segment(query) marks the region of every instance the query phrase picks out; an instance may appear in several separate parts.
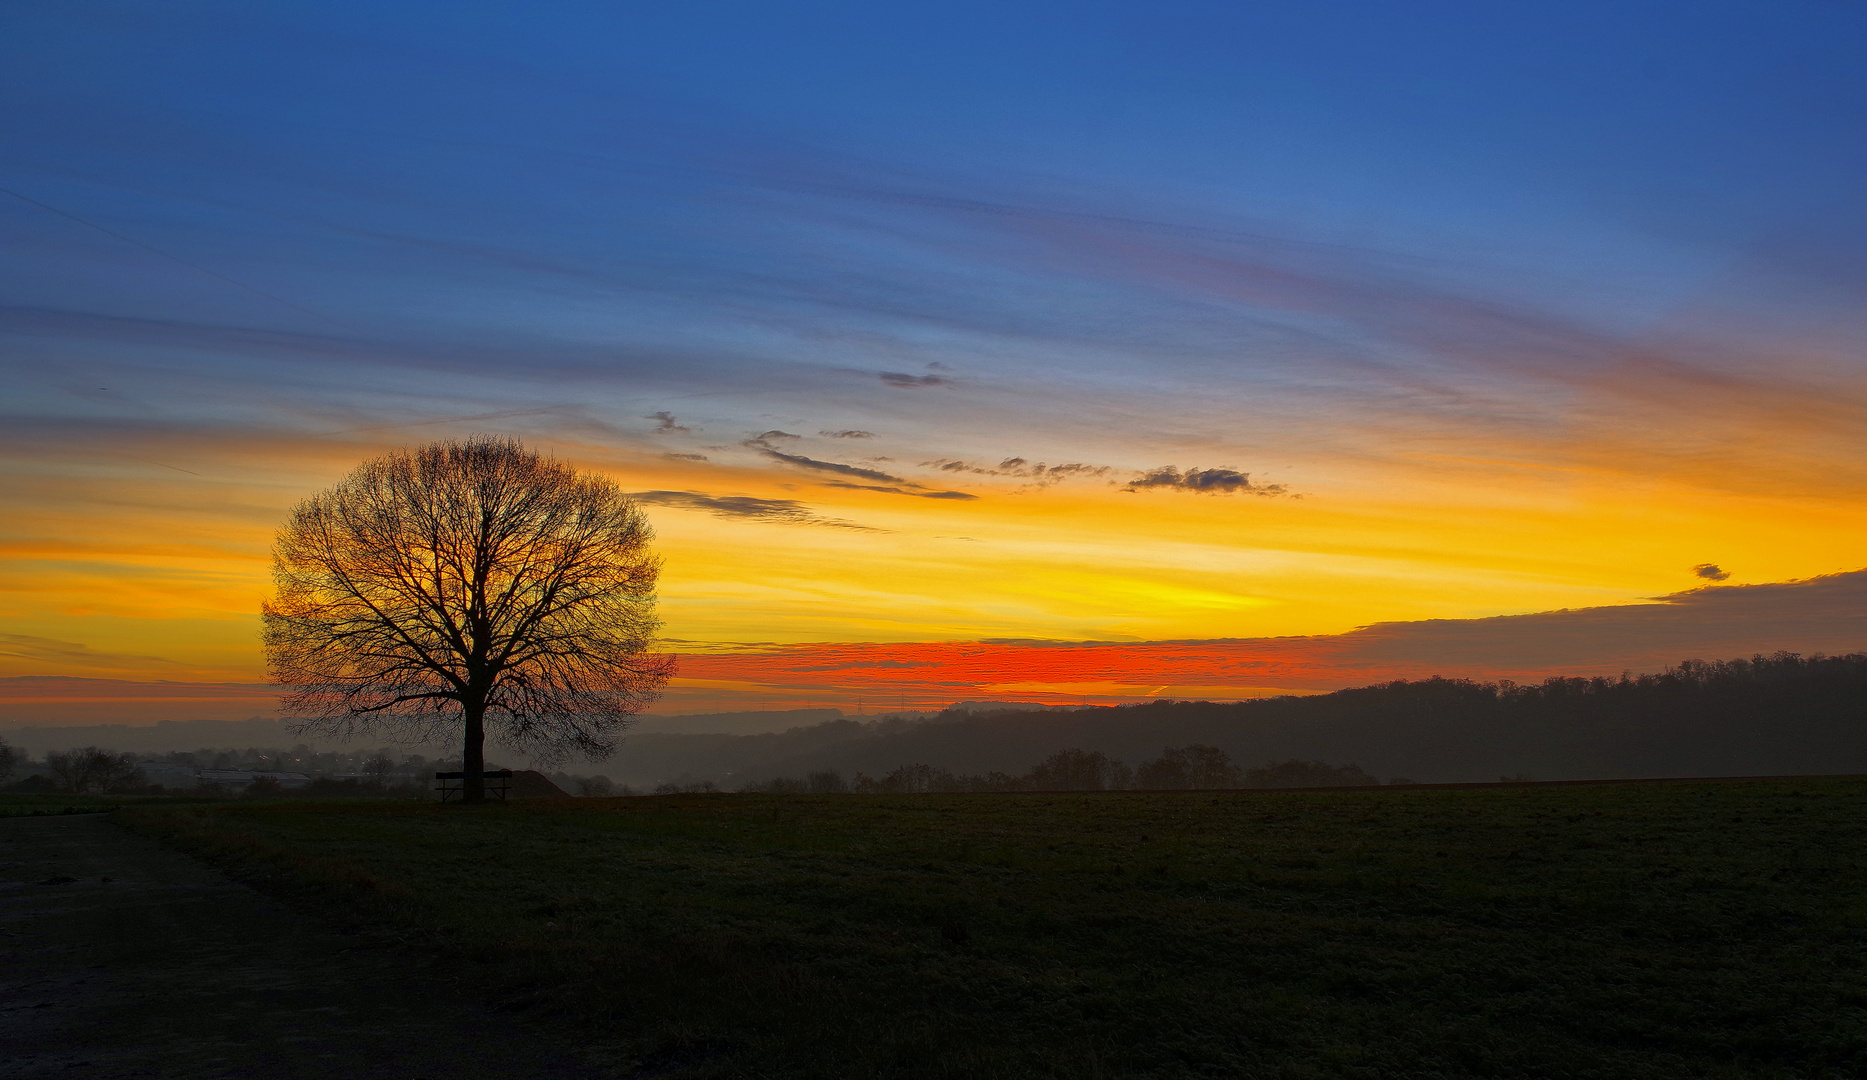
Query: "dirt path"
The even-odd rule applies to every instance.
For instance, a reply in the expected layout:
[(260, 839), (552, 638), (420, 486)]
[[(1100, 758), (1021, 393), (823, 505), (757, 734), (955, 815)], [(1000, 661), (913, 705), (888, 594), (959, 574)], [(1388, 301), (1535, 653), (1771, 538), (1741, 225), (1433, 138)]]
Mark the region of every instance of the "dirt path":
[(0, 819), (0, 1078), (169, 1078), (195, 1080), (491, 1080), (594, 1080), (601, 1074), (507, 1019), (424, 981), (415, 961), (396, 949), (358, 947), (362, 939), (336, 933), (209, 868), (113, 825), (104, 815)]

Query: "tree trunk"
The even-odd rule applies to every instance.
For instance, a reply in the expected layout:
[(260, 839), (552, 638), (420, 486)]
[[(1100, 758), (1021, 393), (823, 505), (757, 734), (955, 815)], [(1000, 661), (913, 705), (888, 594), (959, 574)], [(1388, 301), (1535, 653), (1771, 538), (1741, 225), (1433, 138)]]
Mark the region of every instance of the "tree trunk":
[(484, 764), (484, 729), (483, 722), (485, 706), (483, 702), (463, 703), (463, 725), (464, 731), (463, 758), (462, 803), (482, 803), (485, 799)]

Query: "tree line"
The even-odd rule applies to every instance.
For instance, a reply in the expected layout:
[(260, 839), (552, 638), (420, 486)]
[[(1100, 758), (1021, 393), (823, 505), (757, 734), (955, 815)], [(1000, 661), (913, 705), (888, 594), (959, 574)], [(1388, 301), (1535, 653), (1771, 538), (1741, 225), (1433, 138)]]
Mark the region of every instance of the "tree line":
[(1552, 677), (1533, 684), (1444, 678), (1398, 680), (1324, 694), (1236, 702), (1160, 701), (1113, 708), (950, 714), (870, 732), (850, 723), (766, 736), (716, 737), (645, 736), (631, 746), (624, 776), (641, 787), (661, 778), (800, 777), (825, 769), (880, 778), (901, 763), (922, 762), (965, 776), (996, 770), (1016, 776), (1058, 746), (1076, 747), (1132, 763), (1154, 756), (1162, 744), (1218, 746), (1236, 761), (1353, 761), (1373, 775), (1410, 777), (1423, 782), (1488, 782), (1502, 777), (1543, 779), (1867, 773), (1867, 655), (1813, 656), (1779, 653), (1743, 659), (1684, 662), (1659, 673), (1588, 678)]

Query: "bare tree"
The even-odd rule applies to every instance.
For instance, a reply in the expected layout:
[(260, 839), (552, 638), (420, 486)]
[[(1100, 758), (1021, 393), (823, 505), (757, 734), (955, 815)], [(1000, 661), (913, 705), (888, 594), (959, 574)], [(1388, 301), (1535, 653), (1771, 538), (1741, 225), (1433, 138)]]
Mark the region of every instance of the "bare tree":
[(652, 533), (646, 518), (613, 482), (538, 456), (511, 438), (477, 437), (396, 453), (364, 463), (335, 487), (301, 503), (278, 534), (274, 551), (275, 599), (263, 605), (264, 639), (271, 678), (293, 690), (281, 700), (298, 730), (347, 737), (378, 732), (402, 741), (428, 741), (451, 735), (463, 740), (464, 802), (482, 801), (485, 739), (550, 762), (575, 751), (594, 758), (608, 756), (633, 716), (655, 700), (674, 668), (673, 657), (648, 653), (658, 624), (653, 612), (659, 560), (648, 551)]
[(139, 785), (143, 777), (137, 762), (130, 754), (117, 754), (95, 746), (46, 754), (46, 764), (60, 789), (80, 794), (92, 791), (117, 792)]
[(1078, 749), (1067, 749), (1058, 752), (1032, 767), (1024, 780), (1025, 786), (1032, 790), (1117, 790), (1128, 787), (1133, 775), (1126, 765), (1098, 751), (1085, 751)]
[(391, 779), (397, 771), (396, 763), (384, 752), (379, 751), (361, 765), (361, 769), (370, 779), (371, 784), (379, 788), (387, 788)]
[(1184, 747), (1166, 747), (1159, 758), (1142, 764), (1136, 771), (1136, 785), (1145, 789), (1217, 789), (1238, 787), (1241, 781), (1241, 772), (1221, 749), (1200, 744), (1190, 744)]

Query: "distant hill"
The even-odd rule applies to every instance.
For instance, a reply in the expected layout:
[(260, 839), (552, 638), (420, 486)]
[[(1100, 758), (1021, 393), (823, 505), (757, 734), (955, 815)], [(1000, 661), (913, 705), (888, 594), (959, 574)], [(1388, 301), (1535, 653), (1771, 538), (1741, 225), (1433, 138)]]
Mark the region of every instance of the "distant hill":
[(1558, 779), (1682, 776), (1867, 773), (1867, 655), (1806, 658), (1783, 654), (1748, 661), (1688, 662), (1661, 674), (1624, 678), (1560, 678), (1529, 686), (1441, 678), (1395, 682), (1327, 694), (1232, 703), (1179, 702), (1061, 711), (948, 712), (926, 720), (836, 721), (781, 733), (744, 736), (634, 734), (603, 771), (638, 788), (666, 781), (710, 780), (724, 787), (823, 770), (881, 775), (903, 764), (923, 764), (960, 773), (1019, 772), (1061, 748), (1096, 750), (1136, 765), (1171, 745), (1201, 743), (1219, 747), (1245, 767), (1292, 758), (1356, 764), (1378, 777), (1433, 782), (1491, 781), (1506, 776)]
[(642, 714), (630, 732), (676, 734), (722, 734), (745, 735), (772, 733), (842, 719), (846, 714), (835, 708), (727, 712), (692, 714)]
[[(1530, 686), (1440, 678), (1393, 682), (1325, 694), (1230, 703), (1162, 702), (1109, 708), (1059, 709), (970, 701), (940, 713), (857, 719), (830, 709), (645, 717), (609, 762), (573, 766), (643, 790), (665, 782), (711, 782), (726, 789), (819, 771), (882, 776), (902, 765), (925, 765), (959, 774), (1018, 773), (1061, 749), (1096, 750), (1135, 766), (1169, 747), (1198, 743), (1218, 747), (1244, 768), (1291, 759), (1357, 765), (1377, 777), (1433, 782), (1493, 781), (1504, 775), (1547, 780), (1637, 777), (1867, 773), (1867, 655), (1809, 658), (1781, 654), (1744, 661), (1688, 662), (1660, 674), (1615, 678), (1553, 678)], [(337, 748), (343, 744), (291, 735), (280, 720), (168, 722), (147, 726), (114, 725), (0, 728), (9, 741), (34, 753), (88, 744), (144, 752), (215, 747)]]
[[(850, 714), (834, 708), (686, 714), (644, 713), (630, 730), (634, 734), (727, 734), (741, 735), (774, 734), (802, 727), (851, 718)], [(895, 718), (926, 719), (943, 713), (960, 714), (1007, 711), (1062, 711), (1072, 707), (1002, 701), (968, 701), (957, 702), (943, 710), (920, 711), (890, 710), (879, 715)], [(855, 720), (869, 719), (857, 714)]]

